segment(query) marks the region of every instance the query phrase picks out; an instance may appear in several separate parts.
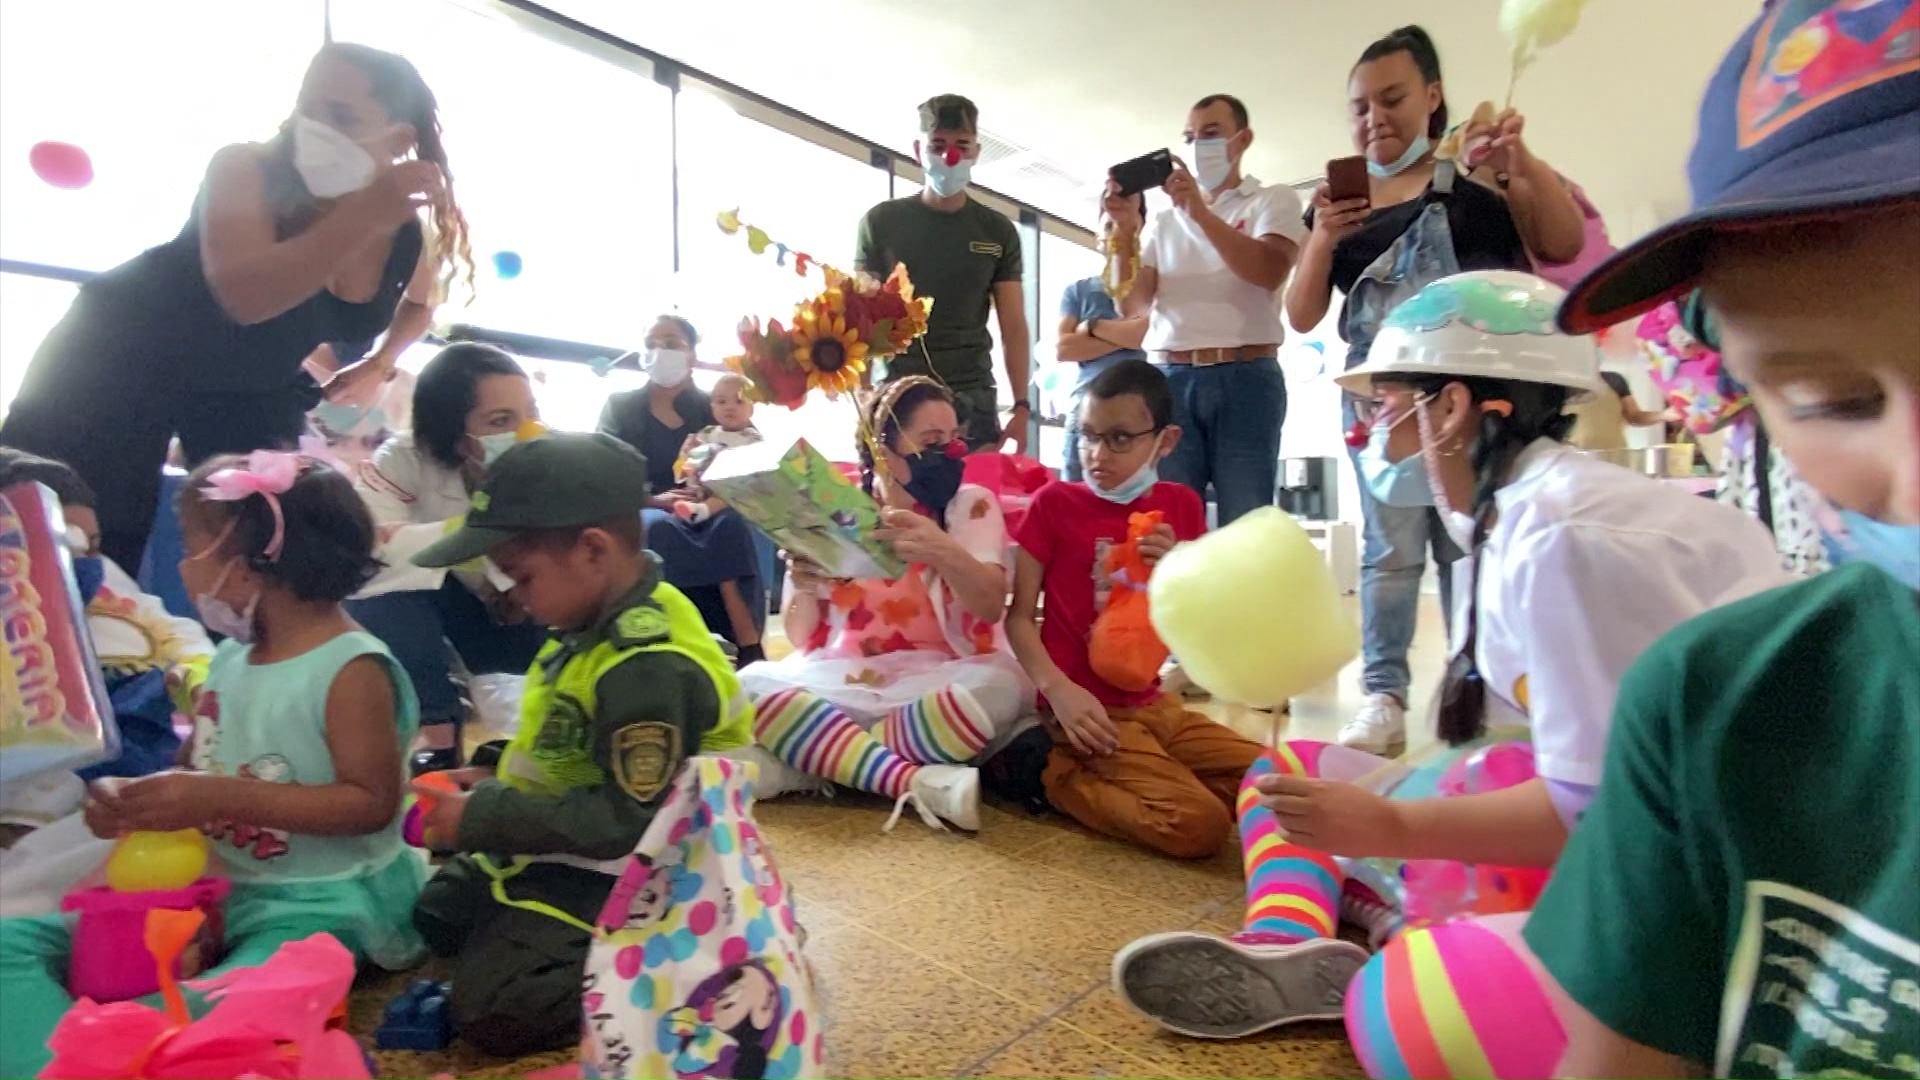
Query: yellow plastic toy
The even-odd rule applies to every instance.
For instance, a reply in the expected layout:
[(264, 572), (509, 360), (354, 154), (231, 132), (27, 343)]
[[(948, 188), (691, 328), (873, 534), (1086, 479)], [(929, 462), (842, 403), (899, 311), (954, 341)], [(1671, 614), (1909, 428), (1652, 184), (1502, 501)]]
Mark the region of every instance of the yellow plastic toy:
[(105, 875), (108, 886), (116, 892), (170, 891), (188, 888), (204, 874), (209, 856), (206, 838), (196, 828), (168, 832), (140, 831), (129, 833), (117, 842), (105, 865)]
[(1322, 556), (1298, 523), (1278, 508), (1266, 506), (1201, 539), (1175, 547), (1155, 568), (1148, 588), (1153, 625), (1164, 642), (1197, 684), (1223, 700), (1264, 708), (1277, 706), (1335, 676), (1359, 652), (1359, 631)]

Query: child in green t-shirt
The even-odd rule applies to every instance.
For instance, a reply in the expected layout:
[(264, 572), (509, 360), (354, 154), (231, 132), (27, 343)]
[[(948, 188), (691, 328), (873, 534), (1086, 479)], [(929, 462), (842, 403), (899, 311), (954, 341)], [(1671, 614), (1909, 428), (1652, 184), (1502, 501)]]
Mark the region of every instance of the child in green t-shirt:
[(1691, 169), (1696, 209), (1617, 256), (1574, 290), (1559, 318), (1569, 332), (1593, 331), (1697, 286), (1718, 322), (1723, 361), (1751, 394), (1768, 433), (1803, 477), (1837, 508), (1854, 561), (1817, 578), (1732, 605), (1688, 622), (1646, 652), (1621, 687), (1604, 782), (1527, 926), (1524, 939), (1571, 999), (1560, 1076), (1855, 1076), (1920, 1076), (1920, 302), (1920, 5), (1913, 0), (1860, 3), (1772, 3), (1728, 56), (1706, 95)]

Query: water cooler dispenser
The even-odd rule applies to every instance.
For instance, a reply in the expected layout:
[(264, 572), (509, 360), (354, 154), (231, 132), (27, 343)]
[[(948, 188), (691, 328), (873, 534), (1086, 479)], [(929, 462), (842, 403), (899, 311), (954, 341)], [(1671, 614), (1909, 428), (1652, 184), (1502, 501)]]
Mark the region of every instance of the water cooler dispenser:
[(1329, 457), (1289, 458), (1282, 460), (1276, 495), (1276, 503), (1291, 515), (1306, 521), (1333, 521), (1338, 519), (1338, 476), (1336, 459)]

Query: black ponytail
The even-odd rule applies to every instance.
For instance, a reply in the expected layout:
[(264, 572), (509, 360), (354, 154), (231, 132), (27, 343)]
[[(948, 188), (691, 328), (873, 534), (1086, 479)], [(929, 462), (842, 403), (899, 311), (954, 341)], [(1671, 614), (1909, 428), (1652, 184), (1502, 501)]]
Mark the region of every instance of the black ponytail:
[[(1442, 76), (1438, 52), (1429, 34), (1420, 26), (1416, 24), (1397, 28), (1372, 43), (1364, 50), (1354, 67), (1402, 52), (1409, 53), (1425, 83), (1430, 85), (1441, 82)], [(1430, 139), (1438, 139), (1448, 130), (1448, 108), (1443, 96), (1437, 109), (1430, 117), (1427, 133)]]
[[(1496, 520), (1495, 493), (1507, 482), (1520, 455), (1541, 437), (1564, 443), (1576, 420), (1564, 411), (1571, 392), (1568, 388), (1538, 383), (1475, 378), (1421, 377), (1403, 380), (1423, 394), (1436, 395), (1454, 381), (1467, 387), (1472, 403), (1501, 402), (1511, 405), (1511, 414), (1498, 410), (1483, 410), (1470, 455), (1476, 483), (1471, 512), (1475, 526), (1469, 557), (1484, 543)], [(1478, 579), (1464, 597), (1455, 599), (1468, 605), (1466, 636), (1450, 662), (1443, 681), (1437, 717), (1437, 735), (1450, 745), (1459, 746), (1481, 736), (1485, 730), (1485, 688), (1476, 664), (1478, 618), (1477, 603)]]

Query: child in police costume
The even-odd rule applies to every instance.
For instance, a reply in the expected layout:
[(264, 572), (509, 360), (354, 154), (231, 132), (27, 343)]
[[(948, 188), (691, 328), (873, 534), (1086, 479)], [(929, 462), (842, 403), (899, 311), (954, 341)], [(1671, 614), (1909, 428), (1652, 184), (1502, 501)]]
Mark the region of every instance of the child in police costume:
[(662, 580), (659, 561), (644, 548), (640, 513), (649, 495), (642, 455), (609, 435), (556, 434), (512, 447), (494, 464), (458, 530), (413, 557), (420, 566), (448, 567), (487, 556), (513, 583), (509, 596), (554, 633), (529, 670), (519, 729), (493, 768), (467, 768), (450, 773), (465, 791), (449, 796), (436, 791), (422, 825), (436, 845), (460, 852), (430, 881), (415, 907), (414, 922), (435, 952), (456, 957), (450, 997), (451, 1018), (460, 1037), (483, 1052), (512, 1057), (557, 1048), (579, 1039), (582, 972), (591, 930), (619, 870), (658, 811), (687, 755), (742, 749), (751, 743), (751, 710), (725, 657), (688, 598)]

